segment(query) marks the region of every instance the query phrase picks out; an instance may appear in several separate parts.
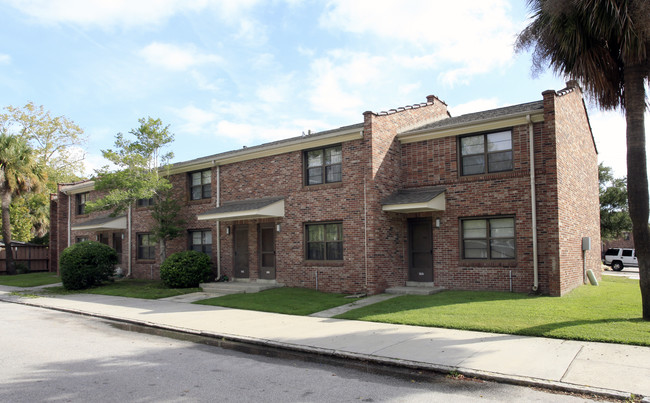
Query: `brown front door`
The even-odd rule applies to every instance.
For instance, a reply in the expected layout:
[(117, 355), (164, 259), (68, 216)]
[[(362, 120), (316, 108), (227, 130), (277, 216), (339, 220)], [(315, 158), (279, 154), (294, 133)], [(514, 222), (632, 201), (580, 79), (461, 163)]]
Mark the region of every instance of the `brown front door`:
[(122, 234), (120, 233), (114, 233), (112, 234), (113, 242), (113, 247), (117, 254), (118, 262), (118, 263), (122, 263)]
[(234, 226), (234, 278), (249, 278), (249, 264), (248, 241), (248, 226)]
[(409, 246), (409, 281), (426, 282), (433, 282), (433, 262), (432, 225), (432, 221), (429, 217), (422, 219), (408, 219)]
[(275, 229), (273, 224), (268, 225), (260, 225), (260, 269), (259, 278), (264, 279), (272, 280), (276, 278), (275, 265)]

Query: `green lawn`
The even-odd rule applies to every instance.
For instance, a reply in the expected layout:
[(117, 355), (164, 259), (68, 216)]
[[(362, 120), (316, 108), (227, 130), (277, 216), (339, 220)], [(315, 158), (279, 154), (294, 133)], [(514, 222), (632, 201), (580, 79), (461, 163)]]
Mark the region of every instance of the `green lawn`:
[(604, 276), (599, 286), (583, 286), (562, 297), (532, 296), (502, 292), (447, 291), (431, 296), (403, 296), (344, 313), (336, 318), (425, 326), (449, 328), (546, 337), (643, 345), (650, 346), (650, 322), (641, 320), (641, 300), (638, 280)]
[(88, 289), (75, 291), (69, 291), (61, 286), (48, 288), (45, 292), (55, 294), (71, 294), (80, 293), (119, 296), (146, 299), (156, 299), (169, 297), (196, 292), (200, 292), (201, 288), (192, 288), (174, 289), (166, 287), (161, 281), (153, 280), (141, 280), (125, 279), (123, 280), (117, 280), (113, 283), (107, 283), (100, 286)]
[(20, 287), (32, 287), (49, 284), (53, 284), (61, 282), (60, 278), (55, 273), (45, 272), (37, 272), (35, 273), (13, 275), (0, 275), (0, 285)]
[(245, 294), (234, 294), (198, 301), (194, 303), (198, 304), (209, 305), (251, 310), (289, 314), (296, 315), (307, 315), (329, 309), (338, 306), (353, 302), (353, 299), (347, 298), (342, 294), (329, 294), (309, 289), (295, 288), (276, 288), (257, 293)]

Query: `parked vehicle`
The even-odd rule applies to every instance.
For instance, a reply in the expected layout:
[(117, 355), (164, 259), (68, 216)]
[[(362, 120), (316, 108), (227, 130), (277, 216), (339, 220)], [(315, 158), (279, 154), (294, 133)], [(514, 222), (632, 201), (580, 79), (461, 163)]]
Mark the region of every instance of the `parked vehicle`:
[(621, 271), (623, 268), (628, 266), (633, 267), (638, 267), (638, 263), (636, 254), (635, 249), (621, 248), (609, 248), (605, 253), (604, 260), (604, 264), (612, 267), (613, 271)]

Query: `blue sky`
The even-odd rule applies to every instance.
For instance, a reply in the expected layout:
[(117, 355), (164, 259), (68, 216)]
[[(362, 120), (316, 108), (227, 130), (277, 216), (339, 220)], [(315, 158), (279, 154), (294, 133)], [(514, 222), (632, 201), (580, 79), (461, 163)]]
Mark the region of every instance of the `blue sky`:
[[(86, 163), (88, 173), (104, 164), (100, 150), (112, 147), (117, 132), (125, 133), (138, 126), (138, 118), (150, 116), (169, 124), (175, 137), (172, 149), (176, 162), (298, 135), (309, 130), (320, 131), (361, 122), (364, 110), (379, 111), (422, 102), (430, 93), (448, 103), (452, 116), (540, 99), (544, 89), (562, 89), (566, 80), (548, 73), (532, 77), (530, 54), (515, 54), (512, 47), (516, 34), (528, 23), (524, 1), (487, 0), (444, 2), (438, 1), (342, 0), (338, 1), (258, 0), (0, 0), (0, 106), (21, 106), (31, 101), (57, 115), (64, 115), (82, 127), (88, 137)], [(590, 118), (602, 162), (614, 168), (616, 176), (625, 176), (625, 123), (620, 112), (603, 113), (590, 106)]]

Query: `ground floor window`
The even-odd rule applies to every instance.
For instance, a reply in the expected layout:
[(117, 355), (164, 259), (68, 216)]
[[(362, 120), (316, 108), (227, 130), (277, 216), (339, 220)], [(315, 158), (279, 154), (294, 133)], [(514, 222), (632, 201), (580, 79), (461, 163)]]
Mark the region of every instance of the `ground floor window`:
[(466, 259), (515, 259), (515, 242), (514, 217), (497, 217), (493, 218), (469, 219), (462, 219), (462, 256)]
[(144, 233), (146, 234), (137, 234), (137, 258), (144, 260), (155, 260), (155, 244), (152, 234)]
[(212, 234), (211, 230), (194, 230), (189, 232), (189, 237), (190, 249), (196, 251), (205, 253), (211, 256), (212, 240)]
[(343, 260), (343, 250), (342, 227), (342, 223), (329, 223), (305, 224), (306, 252), (306, 260)]
[(88, 241), (89, 239), (89, 237), (87, 236), (77, 236), (75, 239), (75, 243), (79, 243), (81, 242)]

